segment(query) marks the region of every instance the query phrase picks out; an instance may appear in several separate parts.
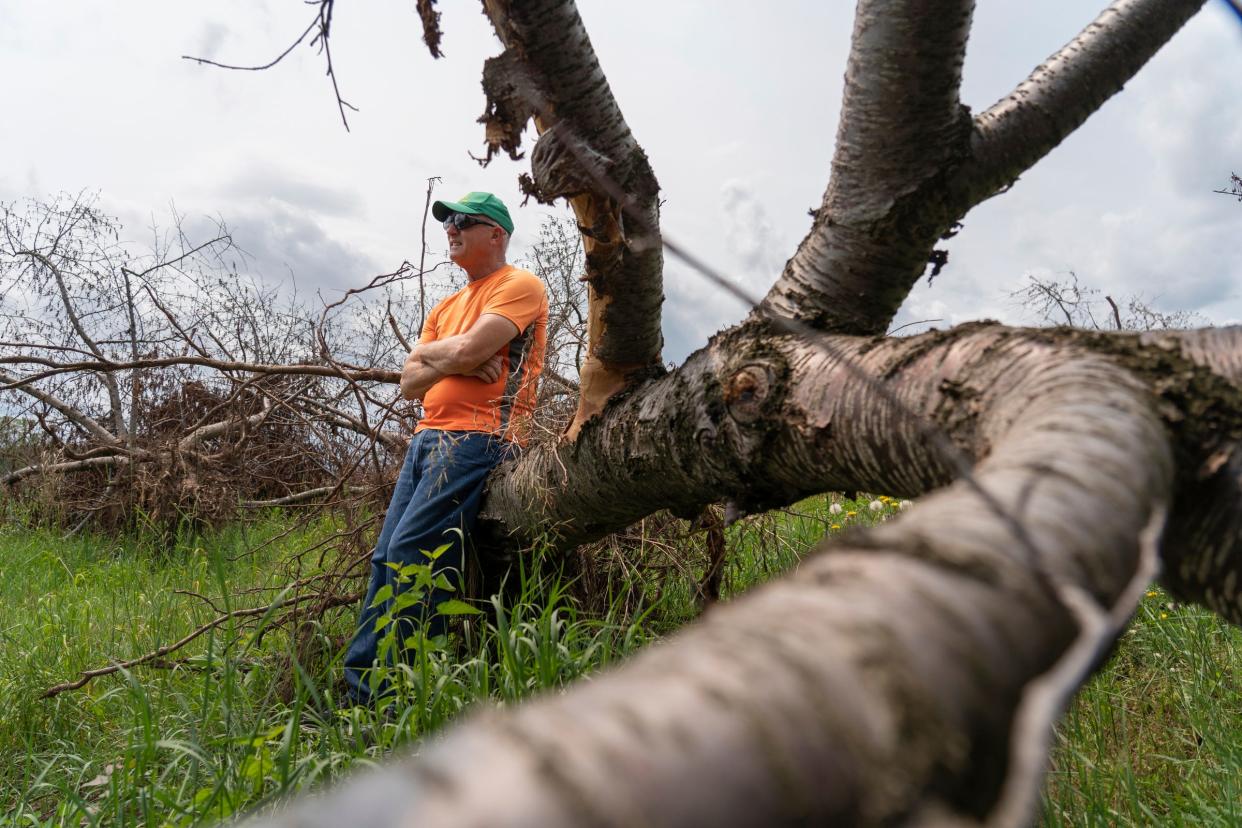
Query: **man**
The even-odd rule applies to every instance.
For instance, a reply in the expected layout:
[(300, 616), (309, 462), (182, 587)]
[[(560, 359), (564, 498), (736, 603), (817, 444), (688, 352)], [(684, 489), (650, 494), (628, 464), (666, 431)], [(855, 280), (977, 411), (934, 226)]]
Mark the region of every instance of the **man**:
[[(405, 359), (400, 388), (407, 399), (421, 399), (424, 413), (409, 447), (372, 558), (371, 578), (356, 632), (344, 659), (349, 693), (357, 703), (369, 701), (373, 690), (366, 671), (376, 663), (378, 642), (388, 630), (375, 631), (376, 620), (393, 606), (392, 601), (407, 585), (398, 581), (392, 564), (431, 563), (433, 572), (455, 580), (463, 565), (465, 541), (477, 515), (484, 483), (491, 470), (517, 445), (524, 444), (544, 355), (548, 305), (543, 283), (532, 274), (505, 262), (513, 223), (503, 202), (491, 193), (470, 192), (458, 202), (436, 201), (431, 211), (447, 232), (450, 258), (468, 274), (467, 286), (436, 305), (427, 316), (418, 344)], [(427, 600), (398, 612), (397, 642), (403, 642), (425, 621), (429, 637), (444, 632), (444, 620), (434, 609), (452, 593), (436, 588)], [(393, 598), (375, 603), (376, 594), (389, 585)]]

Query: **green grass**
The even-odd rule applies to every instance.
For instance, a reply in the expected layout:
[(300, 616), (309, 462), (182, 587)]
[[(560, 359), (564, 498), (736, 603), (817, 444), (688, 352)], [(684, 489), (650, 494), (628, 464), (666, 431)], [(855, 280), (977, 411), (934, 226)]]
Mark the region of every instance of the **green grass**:
[(1107, 666), (1080, 692), (1059, 729), (1059, 741), (1046, 790), (1043, 819), (1047, 825), (1242, 825), (1242, 633), (1199, 607), (1176, 607), (1161, 591), (1151, 590)]
[[(291, 657), (293, 638), (281, 628), (256, 639), (254, 625), (224, 625), (173, 656), (182, 661), (105, 676), (47, 701), (37, 698), (45, 689), (84, 670), (145, 653), (180, 638), (217, 614), (203, 599), (223, 609), (266, 604), (289, 579), (291, 556), (333, 530), (327, 523), (290, 533), (275, 516), (270, 521), (161, 545), (149, 539), (63, 538), (49, 531), (0, 528), (0, 752), (0, 822), (22, 825), (184, 825), (210, 823), (382, 758), (394, 748), (441, 728), (473, 705), (510, 703), (602, 668), (699, 614), (704, 553), (702, 536), (655, 521), (641, 524), (611, 560), (603, 600), (580, 601), (581, 584), (519, 572), (519, 588), (486, 621), (477, 616), (452, 647), (428, 650), (393, 678), (402, 685), (402, 701), (386, 713), (339, 704), (339, 649), (354, 624), (355, 607), (329, 612), (312, 630), (300, 661)], [(1198, 609), (1170, 607), (1167, 597), (1153, 591), (1109, 664), (1079, 696), (1062, 726), (1044, 806), (1044, 824), (1241, 824), (1242, 696), (1238, 690), (1242, 635)], [(822, 533), (870, 523), (896, 513), (895, 503), (872, 512), (867, 500), (844, 502), (834, 515), (826, 498), (812, 498), (797, 507), (740, 522), (727, 531), (729, 555), (722, 586), (725, 598), (787, 570)]]

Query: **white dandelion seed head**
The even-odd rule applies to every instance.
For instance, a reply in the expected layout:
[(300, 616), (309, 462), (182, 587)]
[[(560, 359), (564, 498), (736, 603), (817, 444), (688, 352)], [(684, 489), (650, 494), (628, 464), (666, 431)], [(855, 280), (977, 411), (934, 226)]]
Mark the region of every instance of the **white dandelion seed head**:
[(842, 513), (842, 509), (841, 505), (837, 503), (832, 503), (829, 508), (829, 513), (833, 515), (838, 515)]
[(878, 500), (874, 500), (869, 503), (869, 509), (874, 512), (880, 511), (884, 508), (884, 504)]

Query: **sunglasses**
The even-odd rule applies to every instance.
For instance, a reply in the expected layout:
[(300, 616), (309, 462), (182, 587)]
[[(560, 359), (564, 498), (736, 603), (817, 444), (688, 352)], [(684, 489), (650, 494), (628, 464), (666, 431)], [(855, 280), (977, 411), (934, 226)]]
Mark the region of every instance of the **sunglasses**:
[(454, 227), (459, 231), (463, 231), (468, 228), (475, 225), (482, 225), (492, 227), (497, 227), (498, 225), (482, 220), (473, 215), (458, 213), (451, 213), (442, 223), (445, 230)]

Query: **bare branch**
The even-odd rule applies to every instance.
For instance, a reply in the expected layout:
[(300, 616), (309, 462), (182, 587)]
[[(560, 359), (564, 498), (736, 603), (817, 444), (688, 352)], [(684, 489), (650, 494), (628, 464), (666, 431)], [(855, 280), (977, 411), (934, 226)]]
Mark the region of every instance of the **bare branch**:
[(1123, 328), (1119, 309), (1116, 303), (1111, 296), (1105, 295), (1105, 299), (1109, 305), (1112, 311), (1116, 331), (1117, 330), (1122, 330)]
[(260, 412), (241, 419), (232, 419), (202, 426), (189, 433), (178, 442), (178, 450), (183, 451), (189, 451), (207, 440), (227, 434), (234, 430), (261, 424), (271, 413), (273, 407), (268, 405)]
[[(97, 358), (107, 359), (96, 342), (85, 329), (69, 295), (64, 276), (60, 269), (42, 253), (32, 250), (18, 250), (15, 254), (29, 257), (38, 261), (53, 275), (67, 318), (80, 339)], [(128, 431), (123, 415), (119, 389), (114, 378), (105, 373), (102, 377), (109, 398), (114, 426), (119, 437), (126, 438)]]
[(959, 103), (961, 71), (973, 8), (971, 0), (938, 3), (934, 11), (918, 0), (862, 0), (857, 8), (830, 182), (807, 235), (756, 313), (790, 317), (834, 333), (881, 334), (926, 266), (933, 244), (947, 229), (939, 210), (929, 209), (927, 188), (933, 188), (945, 169), (964, 153), (969, 132), (969, 114)]
[[(269, 605), (237, 610), (226, 613), (199, 627), (179, 640), (138, 657), (104, 667), (82, 671), (79, 679), (55, 685), (44, 691), (40, 698), (50, 698), (69, 690), (80, 688), (94, 678), (114, 673), (152, 662), (184, 647), (202, 635), (231, 620), (266, 616), (284, 607), (292, 607), (313, 600), (326, 600), (323, 593), (312, 593), (276, 601)], [(356, 602), (361, 594), (327, 599), (337, 605)]]
[(1127, 83), (1146, 63), (1203, 5), (1205, 0), (1116, 0), (1060, 51), (1051, 56), (1009, 94), (975, 119), (970, 160), (964, 163), (948, 183), (961, 212), (1009, 186), (1023, 173), (1060, 143)]
[(263, 71), (271, 68), (278, 64), (303, 42), (319, 22), (318, 9), (316, 14), (307, 27), (293, 42), (293, 43), (267, 64), (246, 66), (221, 63), (205, 58), (187, 55), (182, 55), (181, 58), (202, 65), (207, 65), (224, 69), (244, 71)]
[(345, 101), (340, 94), (331, 57), (329, 42), (331, 21), (335, 0), (307, 0), (316, 6), (316, 12), (310, 23), (294, 42), (275, 58), (264, 65), (245, 66), (220, 63), (206, 58), (184, 55), (180, 57), (198, 64), (233, 70), (250, 71), (261, 71), (272, 68), (283, 60), (317, 28), (318, 32), (310, 42), (312, 46), (318, 44), (325, 57), (326, 63), (326, 73), (330, 78), (338, 108), (345, 130), (350, 131), (345, 112), (346, 108), (357, 112), (357, 108)]
[(108, 444), (117, 443), (117, 438), (94, 419), (51, 393), (41, 390), (13, 374), (0, 370), (0, 382), (4, 382), (7, 387), (13, 387), (53, 408), (94, 438)]
[(27, 477), (38, 474), (69, 473), (115, 466), (130, 463), (130, 456), (119, 454), (92, 457), (87, 459), (47, 464), (40, 464), (28, 466), (15, 470), (0, 478), (0, 485), (12, 485)]
[(44, 378), (66, 373), (82, 371), (112, 372), (137, 368), (165, 367), (176, 365), (202, 366), (222, 371), (234, 371), (276, 375), (304, 375), (342, 378), (356, 382), (374, 382), (399, 384), (401, 372), (377, 368), (352, 371), (321, 364), (266, 364), (214, 359), (187, 355), (151, 358), (128, 362), (101, 359), (92, 361), (60, 362), (32, 355), (0, 357), (0, 364), (29, 364), (45, 366), (48, 370), (29, 376), (17, 378), (0, 386), (0, 390), (9, 390), (22, 387)]
[[(275, 507), (302, 504), (329, 495), (339, 492), (343, 493), (346, 489), (338, 483), (337, 485), (319, 487), (288, 495), (284, 497), (265, 500), (255, 500), (243, 501), (240, 505), (244, 508), (251, 509)], [(312, 504), (318, 506), (321, 504)]]

